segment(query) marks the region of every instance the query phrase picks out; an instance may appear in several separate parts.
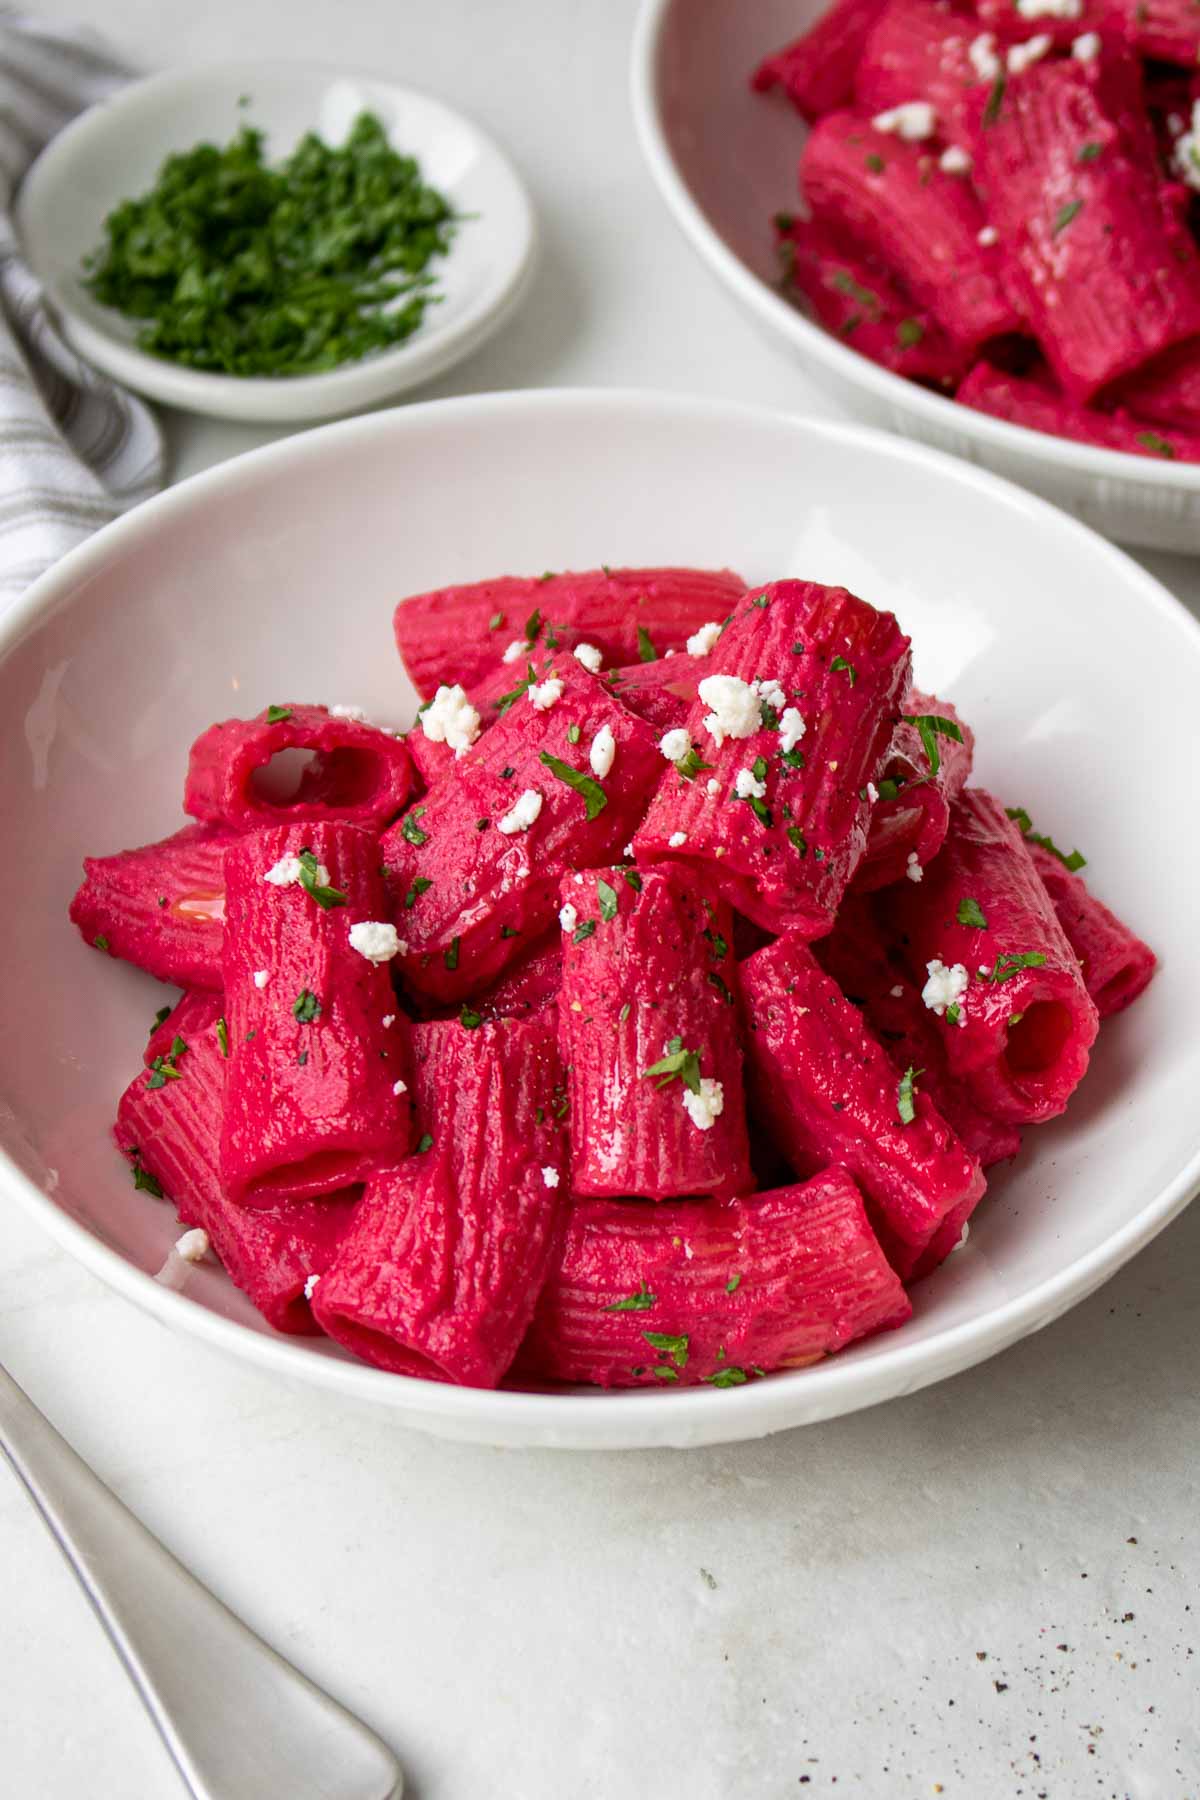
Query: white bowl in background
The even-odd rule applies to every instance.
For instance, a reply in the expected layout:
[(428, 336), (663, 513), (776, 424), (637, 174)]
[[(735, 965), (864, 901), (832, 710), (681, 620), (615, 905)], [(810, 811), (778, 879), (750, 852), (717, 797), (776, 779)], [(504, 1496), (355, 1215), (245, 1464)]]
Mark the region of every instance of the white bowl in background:
[(777, 212), (797, 209), (797, 167), (807, 127), (780, 94), (754, 94), (749, 79), (763, 57), (800, 33), (826, 9), (826, 0), (644, 0), (635, 33), (632, 63), (632, 101), (637, 132), (653, 178), (671, 213), (704, 262), (725, 283), (768, 337), (789, 353), (855, 418), (934, 445), (1018, 481), (1109, 536), (1127, 543), (1200, 554), (1200, 465), (1166, 462), (1083, 445), (993, 419), (885, 370), (810, 320), (781, 290), (771, 218)]
[[(251, 1362), (441, 1435), (505, 1445), (621, 1446), (688, 1445), (751, 1437), (872, 1404), (961, 1370), (1047, 1323), (1102, 1282), (1182, 1208), (1200, 1179), (1200, 966), (1188, 897), (1200, 887), (1200, 836), (1194, 830), (1200, 630), (1175, 600), (1117, 549), (1025, 492), (931, 450), (854, 426), (817, 424), (718, 403), (615, 392), (533, 392), (418, 405), (324, 428), (241, 457), (181, 484), (105, 529), (50, 571), (0, 624), (0, 828), (6, 864), (6, 1031), (0, 1034), (0, 1204), (22, 1203), (62, 1246), (155, 1316)], [(1157, 947), (1164, 968), (1143, 999), (1103, 1029), (1090, 1073), (1065, 1119), (1031, 1132), (1016, 1163), (995, 1173), (966, 1247), (914, 1292), (914, 1319), (823, 1364), (724, 1391), (491, 1393), (402, 1378), (353, 1362), (329, 1342), (275, 1336), (209, 1258), (176, 1293), (153, 1280), (178, 1232), (172, 1208), (136, 1191), (108, 1136), (118, 1096), (137, 1068), (161, 984), (84, 946), (65, 914), (84, 856), (147, 841), (177, 828), (188, 744), (209, 722), (283, 698), (362, 704), (380, 721), (405, 723), (415, 702), (392, 645), (391, 610), (401, 594), (498, 573), (606, 563), (732, 565), (752, 581), (790, 574), (843, 583), (897, 614), (913, 636), (920, 683), (952, 697), (978, 733), (977, 776), (1063, 841), (1083, 846), (1094, 887)]]
[[(445, 371), (481, 345), (509, 318), (529, 287), (536, 249), (535, 215), (525, 188), (507, 158), (481, 130), (438, 99), (371, 77), (303, 63), (244, 61), (168, 71), (131, 85), (84, 113), (50, 141), (21, 184), (15, 213), (22, 245), (76, 351), (114, 378), (154, 399), (216, 417), (283, 424), (331, 418), (386, 400)], [(358, 113), (376, 112), (397, 151), (416, 157), (424, 180), (442, 193), (462, 217), (447, 254), (429, 263), (440, 299), (430, 304), (415, 334), (393, 347), (319, 374), (272, 378), (233, 376), (192, 369), (137, 349), (139, 323), (96, 301), (84, 285), (82, 260), (102, 243), (104, 219), (119, 203), (152, 187), (164, 157), (206, 140), (225, 144), (247, 123), (265, 131), (267, 159), (286, 157), (309, 129), (333, 143), (341, 141)]]

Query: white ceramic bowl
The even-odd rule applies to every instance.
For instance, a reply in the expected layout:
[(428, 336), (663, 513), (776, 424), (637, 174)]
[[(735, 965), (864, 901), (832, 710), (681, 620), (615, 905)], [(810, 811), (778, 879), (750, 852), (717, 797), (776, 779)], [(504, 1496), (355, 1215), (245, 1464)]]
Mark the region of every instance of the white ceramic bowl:
[[(682, 398), (545, 391), (421, 405), (331, 427), (257, 451), (188, 481), (101, 532), (41, 580), (0, 627), (0, 771), (6, 875), (6, 1020), (0, 1039), (0, 1194), (28, 1208), (61, 1244), (157, 1317), (251, 1361), (441, 1434), (510, 1445), (684, 1445), (749, 1437), (867, 1405), (960, 1370), (1046, 1323), (1105, 1279), (1179, 1211), (1200, 1179), (1200, 963), (1187, 896), (1200, 889), (1200, 836), (1194, 831), (1200, 629), (1167, 593), (1115, 548), (1016, 487), (898, 438)], [(752, 581), (791, 573), (844, 583), (897, 613), (914, 637), (920, 682), (952, 696), (979, 734), (978, 777), (1086, 855), (1097, 890), (1153, 941), (1165, 965), (1146, 997), (1104, 1029), (1091, 1072), (1066, 1118), (1031, 1134), (1017, 1163), (996, 1174), (965, 1249), (916, 1291), (913, 1321), (824, 1364), (731, 1390), (543, 1395), (468, 1391), (389, 1375), (348, 1360), (328, 1342), (274, 1336), (211, 1262), (190, 1272), (182, 1294), (152, 1280), (177, 1232), (172, 1209), (136, 1191), (107, 1137), (117, 1098), (136, 1066), (162, 987), (84, 946), (65, 917), (83, 854), (143, 842), (176, 828), (187, 745), (212, 720), (283, 697), (363, 704), (383, 722), (411, 717), (413, 698), (392, 648), (390, 612), (400, 594), (502, 571), (684, 561), (737, 567)]]
[(1106, 534), (1125, 542), (1191, 553), (1200, 552), (1200, 465), (1172, 464), (1059, 440), (975, 412), (878, 367), (809, 319), (782, 291), (770, 217), (798, 206), (797, 166), (807, 127), (781, 96), (752, 94), (749, 78), (762, 57), (797, 35), (827, 7), (825, 0), (643, 0), (633, 48), (632, 97), (637, 132), (654, 180), (676, 221), (709, 268), (725, 283), (767, 335), (798, 360), (853, 417), (935, 445), (1024, 484)]
[[(27, 175), (17, 198), (17, 224), (23, 247), (77, 351), (119, 381), (159, 401), (229, 419), (289, 424), (337, 416), (386, 400), (437, 375), (470, 353), (505, 322), (528, 289), (535, 257), (535, 215), (522, 183), (498, 147), (473, 123), (432, 97), (371, 77), (301, 63), (233, 62), (165, 72), (132, 85), (85, 113), (51, 141)], [(278, 378), (226, 376), (187, 368), (137, 349), (138, 324), (94, 300), (82, 282), (82, 259), (102, 242), (104, 217), (119, 203), (152, 187), (163, 158), (205, 140), (226, 143), (246, 122), (265, 130), (268, 159), (285, 157), (309, 129), (336, 143), (363, 109), (378, 114), (396, 150), (416, 156), (424, 178), (463, 216), (448, 253), (429, 264), (441, 299), (428, 307), (419, 329), (402, 344), (322, 374)]]

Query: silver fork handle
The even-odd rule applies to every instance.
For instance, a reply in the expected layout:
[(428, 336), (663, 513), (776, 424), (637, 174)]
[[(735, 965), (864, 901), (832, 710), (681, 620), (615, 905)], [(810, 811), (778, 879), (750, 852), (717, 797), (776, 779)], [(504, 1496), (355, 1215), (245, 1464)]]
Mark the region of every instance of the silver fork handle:
[(403, 1788), (399, 1767), (390, 1750), (366, 1727), (265, 1644), (181, 1566), (107, 1489), (0, 1366), (0, 1446), (66, 1556), (195, 1800), (260, 1800), (276, 1794), (294, 1800), (397, 1800)]

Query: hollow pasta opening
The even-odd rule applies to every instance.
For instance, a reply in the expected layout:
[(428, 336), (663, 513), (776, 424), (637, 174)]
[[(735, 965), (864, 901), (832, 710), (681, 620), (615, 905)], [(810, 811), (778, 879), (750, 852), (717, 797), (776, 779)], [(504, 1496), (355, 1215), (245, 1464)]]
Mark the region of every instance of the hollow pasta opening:
[(1009, 1023), (1006, 1042), (1005, 1060), (1014, 1077), (1027, 1079), (1045, 1074), (1056, 1065), (1071, 1034), (1074, 1022), (1070, 1009), (1060, 1001), (1038, 1001)]

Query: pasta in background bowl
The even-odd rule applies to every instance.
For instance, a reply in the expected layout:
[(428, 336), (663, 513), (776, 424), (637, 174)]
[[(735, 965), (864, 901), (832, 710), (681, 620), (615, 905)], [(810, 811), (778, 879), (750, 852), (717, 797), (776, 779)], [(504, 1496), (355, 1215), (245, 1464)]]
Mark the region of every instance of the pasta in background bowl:
[[(0, 642), (1, 748), (13, 893), (9, 1005), (27, 1026), (0, 1047), (2, 1186), (87, 1264), (157, 1316), (241, 1357), (441, 1434), (504, 1444), (623, 1446), (702, 1443), (751, 1436), (869, 1404), (967, 1366), (1042, 1324), (1097, 1285), (1184, 1205), (1200, 1173), (1200, 1137), (1192, 1105), (1200, 1061), (1190, 1028), (1200, 997), (1187, 920), (1163, 893), (1163, 868), (1185, 893), (1200, 872), (1200, 849), (1178, 826), (1189, 808), (1200, 634), (1181, 608), (1118, 552), (1028, 496), (927, 451), (853, 428), (821, 426), (700, 402), (620, 394), (530, 394), (441, 403), (326, 428), (197, 477), (99, 535), (42, 580), (7, 622)], [(285, 1338), (259, 1317), (211, 1257), (191, 1263), (172, 1209), (136, 1186), (107, 1137), (155, 1012), (175, 991), (97, 955), (64, 921), (82, 857), (178, 830), (180, 771), (195, 740), (188, 805), (245, 826), (245, 744), (258, 734), (338, 733), (335, 755), (354, 752), (352, 821), (324, 820), (319, 776), (304, 800), (310, 871), (281, 817), (268, 886), (248, 864), (249, 921), (236, 1015), (249, 1037), (274, 1001), (256, 946), (279, 904), (304, 909), (339, 881), (383, 917), (367, 826), (404, 803), (389, 738), (358, 734), (353, 709), (394, 727), (410, 723), (417, 703), (391, 644), (396, 600), (500, 570), (684, 563), (763, 580), (794, 575), (845, 586), (898, 616), (913, 638), (921, 687), (949, 694), (978, 736), (973, 780), (1028, 808), (1042, 830), (1084, 847), (1095, 889), (1155, 945), (1163, 970), (1136, 1007), (1106, 1022), (1069, 1114), (1031, 1132), (1017, 1160), (994, 1172), (965, 1248), (911, 1288), (912, 1318), (823, 1362), (742, 1383), (657, 1381), (635, 1392), (484, 1390), (364, 1366), (326, 1338)], [(219, 1049), (217, 1001), (198, 992), (149, 1045), (137, 1096), (186, 1092), (188, 1041)], [(412, 910), (437, 951), (427, 980), (454, 1009), (460, 1001), (459, 930)], [(754, 1007), (784, 978), (829, 992), (810, 958), (780, 971), (775, 946), (758, 961)], [(1154, 671), (1154, 732), (1129, 728), (1128, 671)], [(306, 1050), (316, 997), (298, 968), (284, 1026)], [(372, 927), (349, 951), (365, 982), (387, 987), (375, 960), (391, 953)], [(702, 1150), (703, 1091), (679, 1114), (687, 1156)], [(614, 868), (608, 908), (633, 932), (639, 904)], [(247, 1192), (274, 1177), (252, 1144), (236, 1175)], [(386, 1050), (388, 1022), (370, 994), (369, 1055)], [(391, 1082), (374, 1097), (368, 1127), (387, 1135)], [(453, 717), (446, 705), (424, 753), (447, 753)], [(265, 718), (230, 738), (208, 728), (228, 715)], [(844, 1208), (845, 1186), (803, 1202)], [(525, 732), (556, 716), (527, 703)], [(586, 985), (590, 935), (584, 932), (576, 977)], [(978, 1198), (968, 1169), (954, 1205)], [(578, 659), (580, 692), (594, 693), (592, 671)], [(622, 1310), (635, 1343), (646, 1316)], [(207, 890), (198, 873), (187, 894), (199, 906)], [(301, 700), (338, 702), (310, 718)], [(664, 1368), (685, 1352), (664, 1341)], [(202, 963), (181, 978), (204, 988)], [(799, 604), (786, 580), (775, 601)]]
[[(750, 78), (771, 52), (795, 39), (827, 10), (823, 0), (766, 0), (752, 8), (721, 0), (700, 7), (683, 0), (645, 0), (633, 51), (633, 101), (638, 133), (652, 173), (675, 218), (701, 256), (777, 343), (790, 351), (852, 415), (941, 447), (1020, 481), (1114, 538), (1162, 549), (1200, 551), (1200, 464), (1169, 460), (1161, 428), (1128, 421), (1127, 440), (1163, 446), (1160, 454), (1132, 455), (1048, 435), (960, 405), (943, 394), (871, 361), (806, 313), (781, 285), (781, 264), (773, 217), (794, 213), (799, 203), (797, 171), (808, 127), (781, 95), (753, 93)], [(895, 359), (914, 375), (936, 384), (947, 347), (933, 330)], [(980, 405), (1007, 407), (1009, 395), (999, 377), (988, 385), (982, 364), (967, 384)], [(1035, 384), (1020, 386), (1031, 406), (1051, 420), (1056, 403)], [(979, 329), (1004, 331), (1002, 309), (993, 311)], [(1074, 202), (1057, 215), (1069, 227), (1079, 209)], [(891, 137), (903, 159), (920, 148)], [(859, 318), (850, 293), (844, 307), (848, 320)], [(1086, 21), (1054, 28), (1085, 32)], [(920, 322), (904, 319), (915, 335)]]

